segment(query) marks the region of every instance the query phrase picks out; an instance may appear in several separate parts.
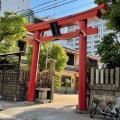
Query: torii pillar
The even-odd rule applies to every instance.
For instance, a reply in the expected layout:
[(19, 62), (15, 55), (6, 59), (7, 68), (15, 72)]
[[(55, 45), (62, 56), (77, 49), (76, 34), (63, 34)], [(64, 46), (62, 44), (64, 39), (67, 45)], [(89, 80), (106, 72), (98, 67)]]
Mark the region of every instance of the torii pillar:
[[(87, 40), (86, 35), (98, 34), (98, 29), (96, 28), (87, 27), (87, 21), (97, 20), (100, 18), (101, 18), (102, 13), (104, 13), (106, 12), (108, 8), (107, 4), (103, 4), (96, 7), (86, 11), (76, 14), (69, 16), (44, 22), (36, 24), (27, 25), (25, 26), (29, 32), (35, 33), (35, 38), (33, 39), (37, 40), (34, 44), (33, 56), (32, 63), (31, 72), (29, 89), (28, 96), (28, 102), (33, 102), (34, 100), (35, 89), (35, 85), (37, 70), (37, 66), (39, 57), (39, 42), (47, 42), (52, 41), (58, 39), (67, 39), (75, 36), (79, 34), (80, 41), (79, 44), (79, 59), (79, 77), (78, 102), (78, 110), (81, 111), (86, 111), (86, 105), (87, 107), (86, 101), (87, 97), (86, 88), (87, 84), (86, 81), (87, 68), (86, 64), (87, 65), (86, 61), (87, 57), (87, 47), (86, 49), (87, 44)], [(50, 24), (56, 22), (56, 21), (61, 28), (64, 27), (74, 25), (79, 22), (80, 28), (80, 29), (73, 32), (62, 34), (58, 37), (49, 36), (45, 37), (46, 36), (40, 36), (40, 32), (39, 31), (43, 32), (51, 29)], [(38, 44), (37, 42), (38, 40)], [(57, 30), (56, 31), (57, 33)]]
[[(87, 99), (86, 94), (86, 88), (87, 84), (86, 81), (87, 77), (86, 72), (87, 68), (86, 63), (87, 55), (87, 51), (85, 50), (87, 50), (86, 46), (87, 48), (87, 44), (86, 41), (87, 43), (87, 38), (81, 33), (79, 37), (80, 38), (79, 45), (79, 78), (78, 85), (79, 83), (78, 90), (78, 95), (79, 93), (78, 98), (78, 110), (85, 111), (86, 109), (86, 97)], [(85, 20), (79, 22), (80, 24), (80, 29), (84, 30), (86, 32), (87, 25), (87, 21)]]

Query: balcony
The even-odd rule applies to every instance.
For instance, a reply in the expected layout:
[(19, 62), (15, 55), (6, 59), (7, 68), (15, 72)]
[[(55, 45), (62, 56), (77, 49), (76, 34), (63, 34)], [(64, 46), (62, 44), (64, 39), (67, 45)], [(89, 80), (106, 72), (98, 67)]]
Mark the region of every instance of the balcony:
[(95, 39), (94, 44), (96, 44), (100, 43), (100, 40), (96, 40)]
[(71, 39), (67, 41), (67, 44), (73, 44), (73, 39)]
[(92, 40), (92, 36), (88, 36), (87, 39), (88, 40)]
[(74, 38), (74, 42), (77, 43), (79, 43), (79, 38)]
[(94, 39), (100, 39), (100, 35), (94, 35)]

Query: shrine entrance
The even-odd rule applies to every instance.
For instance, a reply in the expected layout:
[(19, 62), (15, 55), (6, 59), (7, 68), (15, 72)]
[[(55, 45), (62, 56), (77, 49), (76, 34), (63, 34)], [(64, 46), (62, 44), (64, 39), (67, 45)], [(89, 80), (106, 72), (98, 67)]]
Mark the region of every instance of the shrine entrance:
[[(98, 28), (95, 28), (87, 27), (87, 22), (94, 21), (92, 20), (97, 20), (100, 18), (101, 18), (102, 13), (106, 12), (108, 8), (106, 4), (102, 4), (92, 9), (76, 14), (61, 18), (48, 21), (36, 24), (27, 25), (25, 26), (29, 32), (31, 32), (35, 34), (34, 39), (34, 46), (32, 60), (31, 72), (29, 88), (28, 95), (28, 100), (29, 102), (33, 102), (34, 101), (35, 89), (35, 84), (37, 72), (39, 56), (40, 46), (40, 42), (47, 42), (61, 39), (66, 40), (75, 36), (78, 34), (79, 38), (80, 38), (79, 47), (79, 77), (78, 84), (79, 82), (78, 91), (78, 110), (81, 111), (86, 111), (87, 106), (86, 105), (86, 64), (87, 40), (86, 36), (88, 35), (97, 34), (98, 32)], [(61, 28), (74, 25), (77, 24), (79, 24), (80, 28), (74, 32), (70, 32), (65, 34), (60, 34), (60, 28)], [(51, 29), (53, 33), (53, 36), (42, 36), (42, 34), (41, 33)]]

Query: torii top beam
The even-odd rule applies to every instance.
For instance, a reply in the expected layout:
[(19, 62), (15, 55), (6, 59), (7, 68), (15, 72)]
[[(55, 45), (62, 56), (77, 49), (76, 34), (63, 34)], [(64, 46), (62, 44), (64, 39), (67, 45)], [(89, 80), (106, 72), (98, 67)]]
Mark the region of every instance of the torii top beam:
[(60, 28), (73, 25), (73, 24), (77, 24), (78, 21), (83, 20), (87, 20), (88, 22), (91, 21), (96, 20), (100, 18), (101, 18), (102, 13), (106, 12), (108, 8), (107, 4), (104, 4), (100, 5), (96, 7), (91, 9), (84, 12), (79, 13), (72, 15), (56, 19), (40, 23), (37, 24), (25, 25), (25, 27), (28, 31), (29, 32), (35, 33), (33, 32), (38, 31), (39, 31), (43, 32), (49, 30), (50, 28), (50, 23), (53, 22), (58, 21), (58, 26), (59, 24)]

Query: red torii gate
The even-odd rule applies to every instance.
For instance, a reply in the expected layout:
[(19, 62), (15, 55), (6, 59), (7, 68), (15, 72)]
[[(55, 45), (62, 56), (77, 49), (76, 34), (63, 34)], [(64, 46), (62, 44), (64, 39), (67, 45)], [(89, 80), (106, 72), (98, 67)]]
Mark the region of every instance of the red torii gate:
[[(82, 111), (86, 111), (86, 73), (86, 52), (87, 40), (85, 36), (87, 35), (96, 34), (98, 33), (98, 28), (94, 28), (88, 27), (87, 29), (87, 22), (89, 21), (96, 20), (100, 18), (101, 18), (102, 13), (106, 12), (108, 8), (109, 7), (105, 4), (102, 4), (92, 9), (76, 14), (61, 18), (48, 21), (36, 24), (27, 25), (25, 26), (29, 32), (35, 33), (33, 54), (32, 59), (31, 73), (30, 80), (28, 95), (28, 102), (32, 102), (34, 101), (35, 89), (36, 76), (37, 72), (39, 56), (40, 46), (40, 42), (49, 42), (50, 40), (63, 39), (61, 38), (66, 39), (71, 37), (69, 36), (74, 36), (78, 34), (79, 33), (80, 42), (79, 43), (79, 50), (80, 54), (79, 59), (79, 74), (78, 99), (78, 110)], [(57, 21), (60, 28), (73, 25), (78, 24), (80, 25), (80, 29), (70, 33), (63, 34), (58, 38), (51, 36), (46, 37), (41, 35), (41, 31), (42, 32), (52, 29), (50, 27), (50, 23), (55, 22)]]

